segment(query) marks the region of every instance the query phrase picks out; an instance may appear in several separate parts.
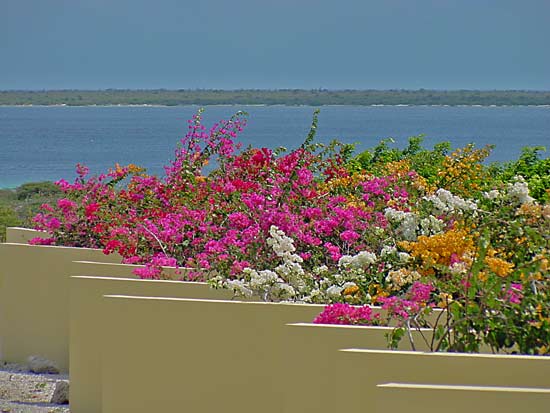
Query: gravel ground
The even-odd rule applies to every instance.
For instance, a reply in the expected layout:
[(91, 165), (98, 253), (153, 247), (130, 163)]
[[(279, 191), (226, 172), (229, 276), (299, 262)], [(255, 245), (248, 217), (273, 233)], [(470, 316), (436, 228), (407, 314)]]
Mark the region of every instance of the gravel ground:
[(68, 375), (58, 374), (36, 374), (28, 372), (25, 366), (5, 363), (0, 361), (0, 413), (70, 413), (69, 405), (58, 405), (50, 403), (57, 381), (64, 380), (68, 380)]

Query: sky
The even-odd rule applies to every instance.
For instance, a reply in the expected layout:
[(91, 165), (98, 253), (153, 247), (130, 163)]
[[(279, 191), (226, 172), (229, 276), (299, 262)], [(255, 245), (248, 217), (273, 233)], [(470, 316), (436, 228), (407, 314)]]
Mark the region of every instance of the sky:
[(421, 89), (515, 89), (550, 90), (550, 0), (196, 0), (0, 0), (0, 90), (89, 89), (252, 89)]

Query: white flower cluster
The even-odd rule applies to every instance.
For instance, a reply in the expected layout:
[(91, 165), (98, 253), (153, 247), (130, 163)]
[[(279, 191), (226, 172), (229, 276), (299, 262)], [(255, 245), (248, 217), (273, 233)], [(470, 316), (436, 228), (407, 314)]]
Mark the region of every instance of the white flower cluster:
[(483, 191), (483, 195), (486, 199), (490, 200), (494, 200), (498, 199), (501, 195), (501, 192), (498, 190), (490, 190), (492, 191), (484, 192)]
[(244, 275), (248, 277), (249, 283), (250, 288), (255, 289), (260, 291), (273, 286), (278, 280), (278, 275), (274, 272), (270, 270), (257, 271), (248, 267), (243, 270)]
[(399, 264), (406, 264), (412, 259), (411, 255), (405, 252), (399, 252), (395, 246), (390, 246), (388, 245), (383, 247), (380, 253), (381, 258), (387, 260), (386, 265), (387, 269), (392, 267), (391, 261), (396, 262)]
[(361, 269), (375, 263), (377, 258), (376, 254), (366, 251), (362, 251), (357, 254), (353, 256), (347, 255), (343, 255), (338, 262), (338, 266), (342, 268), (350, 268)]
[(418, 235), (416, 233), (418, 228), (419, 222), (419, 217), (415, 214), (411, 212), (407, 212), (396, 210), (392, 208), (386, 208), (384, 212), (385, 217), (391, 222), (399, 224), (396, 230), (397, 234), (405, 240), (410, 241), (414, 241)]
[(381, 258), (385, 258), (393, 255), (397, 253), (397, 249), (395, 246), (391, 245), (385, 245), (382, 249), (380, 253)]
[[(221, 276), (209, 281), (216, 287), (224, 287), (232, 290), (239, 296), (248, 298), (255, 296), (267, 301), (286, 301), (316, 303), (324, 303), (341, 301), (346, 291), (361, 291), (358, 287), (370, 273), (378, 273), (377, 263), (379, 262), (377, 254), (367, 251), (362, 251), (354, 255), (343, 255), (338, 263), (338, 268), (335, 272), (324, 265), (315, 268), (310, 272), (306, 272), (302, 267), (303, 260), (296, 252), (293, 240), (276, 227), (272, 225), (267, 243), (280, 259), (280, 263), (275, 268), (260, 270), (252, 268), (245, 268), (240, 279), (225, 279)], [(393, 246), (385, 246), (379, 254), (383, 258), (391, 269), (391, 263), (405, 264), (412, 258), (408, 253), (400, 252)], [(407, 273), (403, 270), (393, 271), (392, 283), (397, 286), (413, 282), (418, 276), (416, 272)], [(361, 299), (370, 300), (368, 294)]]
[(452, 274), (457, 276), (460, 275), (466, 275), (470, 270), (469, 266), (465, 262), (459, 261), (461, 262), (456, 262), (450, 265), (449, 269), (451, 273)]
[(285, 296), (289, 296), (294, 297), (296, 289), (300, 291), (304, 289), (306, 285), (304, 279), (305, 272), (301, 266), (303, 259), (298, 255), (293, 253), (296, 251), (293, 239), (286, 236), (284, 232), (278, 229), (276, 226), (272, 225), (270, 229), (270, 237), (267, 242), (278, 256), (282, 258), (282, 263), (274, 269), (281, 281), (278, 285), (280, 287), (281, 284), (288, 284), (288, 287), (283, 288), (280, 292)]
[(339, 299), (344, 291), (349, 288), (356, 287), (358, 285), (354, 282), (349, 281), (344, 283), (344, 284), (340, 286), (336, 285), (332, 285), (326, 289), (326, 294), (330, 299), (335, 300)]
[(329, 298), (333, 300), (340, 298), (342, 291), (343, 293), (344, 288), (343, 286), (333, 285), (331, 285), (331, 286), (327, 288), (326, 293)]
[(461, 214), (464, 212), (477, 210), (477, 205), (472, 201), (464, 199), (458, 196), (453, 195), (450, 191), (441, 188), (436, 191), (435, 195), (426, 196), (424, 199), (432, 203), (434, 209), (431, 214), (438, 215), (449, 213), (457, 213)]
[(254, 295), (254, 291), (248, 287), (248, 283), (243, 280), (237, 279), (227, 279), (223, 281), (222, 286), (233, 291), (236, 295), (248, 298), (252, 297)]
[[(290, 255), (296, 251), (293, 239), (286, 236), (284, 232), (274, 225), (272, 225), (269, 230), (270, 236), (267, 240), (267, 243), (279, 257), (284, 257)], [(302, 258), (298, 257), (300, 260)]]
[(297, 295), (295, 288), (292, 285), (282, 282), (275, 284), (273, 290), (271, 294), (279, 300), (286, 301), (290, 301), (295, 299)]
[(508, 183), (507, 186), (507, 196), (510, 200), (518, 202), (521, 204), (529, 203), (533, 203), (534, 199), (529, 194), (529, 188), (527, 183), (522, 176), (516, 176), (514, 184)]
[(421, 278), (421, 275), (416, 271), (411, 271), (404, 268), (393, 270), (389, 271), (385, 281), (392, 285), (392, 290), (401, 290), (404, 286), (412, 284), (415, 281)]
[(238, 296), (249, 297), (257, 295), (267, 301), (294, 300), (299, 299), (299, 293), (304, 291), (306, 286), (305, 277), (305, 273), (301, 265), (303, 259), (298, 255), (294, 253), (296, 251), (293, 240), (275, 226), (271, 226), (270, 231), (270, 236), (267, 240), (268, 244), (283, 262), (272, 270), (267, 269), (259, 271), (252, 268), (245, 268), (243, 271), (243, 278), (235, 280), (222, 280), (215, 285), (233, 290)]
[(440, 233), (444, 230), (445, 225), (443, 221), (437, 218), (430, 214), (429, 216), (420, 220), (420, 235), (424, 235), (428, 236), (433, 235)]

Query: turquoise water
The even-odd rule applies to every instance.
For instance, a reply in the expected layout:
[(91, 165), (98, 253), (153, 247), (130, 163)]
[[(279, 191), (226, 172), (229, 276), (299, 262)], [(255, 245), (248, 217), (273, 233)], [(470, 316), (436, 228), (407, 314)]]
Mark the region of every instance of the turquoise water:
[[(147, 168), (150, 173), (163, 174), (163, 166), (169, 163), (178, 142), (187, 132), (187, 121), (199, 108), (194, 106), (176, 107), (0, 107), (0, 188), (13, 187), (32, 181), (65, 179), (73, 180), (75, 163), (84, 163), (95, 173), (105, 172), (117, 162), (121, 164), (133, 163)], [(336, 138), (348, 143), (357, 143), (358, 150), (370, 148), (384, 138), (393, 137), (399, 147), (404, 147), (409, 136), (425, 134), (425, 145), (429, 147), (438, 142), (448, 139), (455, 148), (472, 142), (479, 146), (490, 144), (496, 145), (490, 161), (505, 161), (517, 158), (523, 146), (550, 146), (550, 107), (455, 107), (433, 106), (379, 106), (373, 107), (329, 106), (321, 108), (317, 138), (324, 143)], [(206, 106), (204, 122), (207, 126), (240, 110), (249, 112), (248, 125), (239, 139), (246, 145), (293, 148), (298, 146), (307, 135), (315, 107), (261, 106)]]

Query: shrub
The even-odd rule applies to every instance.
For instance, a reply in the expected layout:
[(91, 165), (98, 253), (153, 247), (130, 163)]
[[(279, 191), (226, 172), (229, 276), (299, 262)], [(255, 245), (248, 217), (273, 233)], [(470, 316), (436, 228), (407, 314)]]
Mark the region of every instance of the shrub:
[[(148, 176), (137, 165), (117, 166), (104, 175), (89, 177), (87, 169), (78, 165), (75, 183), (57, 182), (65, 196), (48, 206), (35, 219), (38, 228), (48, 230), (53, 236), (46, 243), (103, 248), (106, 253), (119, 252), (127, 263), (146, 264), (137, 272), (144, 278), (162, 278), (162, 265), (188, 267), (187, 279), (208, 281), (214, 286), (232, 289), (237, 294), (272, 301), (294, 301), (331, 304), (318, 320), (353, 323), (383, 323), (366, 308), (352, 306), (381, 304), (398, 326), (390, 338), (392, 346), (412, 328), (431, 325), (435, 333), (430, 345), (434, 350), (478, 351), (485, 345), (497, 350), (546, 355), (548, 351), (548, 263), (550, 247), (550, 208), (546, 196), (548, 173), (545, 162), (527, 150), (515, 164), (486, 166), (484, 162), (491, 148), (476, 149), (472, 144), (452, 151), (448, 144), (438, 144), (432, 151), (421, 148), (421, 137), (412, 137), (404, 150), (391, 149), (386, 141), (373, 149), (353, 157), (353, 147), (335, 141), (327, 145), (314, 142), (318, 113), (313, 118), (311, 130), (302, 145), (294, 150), (242, 147), (235, 141), (247, 120), (242, 112), (207, 129), (202, 123), (200, 111), (189, 123), (189, 127), (163, 177)], [(434, 324), (427, 316), (435, 306), (448, 310)]]

